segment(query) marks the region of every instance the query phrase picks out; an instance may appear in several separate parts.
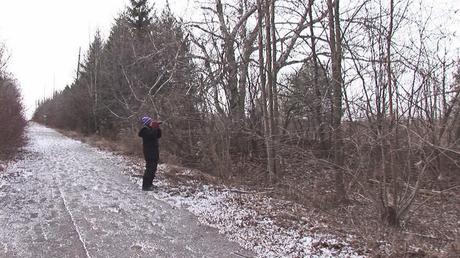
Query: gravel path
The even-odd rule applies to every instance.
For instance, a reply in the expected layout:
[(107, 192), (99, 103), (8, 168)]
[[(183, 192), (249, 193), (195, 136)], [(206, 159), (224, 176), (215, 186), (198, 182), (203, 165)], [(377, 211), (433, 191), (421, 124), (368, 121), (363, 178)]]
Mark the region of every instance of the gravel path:
[(28, 130), (29, 143), (22, 159), (9, 165), (0, 175), (0, 257), (254, 257), (254, 254), (229, 241), (215, 229), (200, 224), (194, 215), (187, 211), (155, 199), (152, 192), (142, 192), (139, 186), (131, 182), (127, 175), (121, 174), (122, 166), (112, 160), (110, 156), (87, 145), (63, 136), (55, 131), (33, 123)]

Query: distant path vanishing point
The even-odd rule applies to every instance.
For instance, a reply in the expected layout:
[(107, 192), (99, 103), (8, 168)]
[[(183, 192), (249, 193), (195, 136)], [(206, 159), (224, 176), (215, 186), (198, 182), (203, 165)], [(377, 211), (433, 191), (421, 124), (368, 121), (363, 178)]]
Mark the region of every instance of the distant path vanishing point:
[(28, 129), (29, 142), (21, 159), (9, 165), (7, 169), (0, 174), (0, 257), (195, 257), (255, 257), (253, 253), (228, 240), (215, 229), (200, 224), (194, 216), (186, 210), (175, 208), (154, 198), (151, 192), (142, 192), (139, 186), (132, 183), (127, 176), (121, 173), (121, 166), (115, 162), (113, 156), (66, 137), (53, 130), (33, 123)]

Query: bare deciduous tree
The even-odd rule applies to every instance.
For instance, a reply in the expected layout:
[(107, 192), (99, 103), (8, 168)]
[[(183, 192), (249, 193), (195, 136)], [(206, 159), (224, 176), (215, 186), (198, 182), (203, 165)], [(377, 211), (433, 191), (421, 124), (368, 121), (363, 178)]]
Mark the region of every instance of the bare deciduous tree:
[(22, 105), (22, 99), (16, 82), (12, 76), (7, 70), (8, 58), (6, 51), (6, 47), (0, 43), (0, 143), (0, 160), (11, 157), (16, 151), (25, 141), (24, 134), (26, 123), (24, 116), (24, 109)]

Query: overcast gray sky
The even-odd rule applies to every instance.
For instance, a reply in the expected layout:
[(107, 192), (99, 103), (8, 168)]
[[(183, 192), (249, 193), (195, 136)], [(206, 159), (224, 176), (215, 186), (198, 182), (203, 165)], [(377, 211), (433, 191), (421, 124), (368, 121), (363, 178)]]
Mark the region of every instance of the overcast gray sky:
[[(82, 54), (86, 51), (94, 33), (99, 27), (104, 38), (107, 37), (114, 19), (125, 7), (130, 2), (126, 0), (0, 0), (0, 42), (5, 43), (11, 57), (8, 69), (17, 79), (21, 87), (28, 116), (30, 117), (35, 107), (36, 100), (41, 99), (45, 96), (50, 96), (54, 89), (59, 90), (72, 83), (75, 77), (79, 48), (82, 47)], [(188, 20), (196, 13), (192, 0), (169, 0), (172, 11), (178, 16)], [(460, 12), (453, 13), (460, 8), (460, 0), (421, 0), (435, 10), (442, 10), (443, 15), (447, 9), (454, 16), (460, 16)], [(150, 0), (150, 3), (155, 3), (155, 9), (159, 11), (163, 8), (166, 0)], [(448, 21), (446, 25), (458, 29), (460, 25), (459, 18)], [(458, 48), (460, 44), (455, 44), (454, 48)], [(346, 3), (347, 0), (341, 2)]]
[[(126, 0), (0, 0), (0, 41), (6, 44), (10, 58), (8, 69), (17, 79), (21, 87), (28, 116), (30, 117), (35, 107), (36, 100), (52, 94), (53, 88), (60, 89), (71, 83), (75, 78), (79, 47), (81, 47), (84, 54), (95, 32), (99, 28), (102, 32), (103, 38), (107, 37), (114, 19), (125, 7), (130, 2)], [(171, 8), (176, 15), (185, 16), (190, 15), (190, 0), (169, 0)], [(150, 3), (155, 3), (155, 9), (160, 10), (164, 7), (166, 0), (150, 0)]]

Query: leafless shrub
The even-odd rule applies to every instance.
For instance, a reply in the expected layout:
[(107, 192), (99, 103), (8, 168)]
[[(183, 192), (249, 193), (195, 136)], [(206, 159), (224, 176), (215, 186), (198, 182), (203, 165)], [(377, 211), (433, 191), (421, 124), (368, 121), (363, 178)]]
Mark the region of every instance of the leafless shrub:
[(5, 48), (0, 44), (0, 143), (0, 159), (7, 158), (16, 152), (17, 148), (23, 145), (25, 141), (24, 130), (25, 132), (26, 121), (24, 117), (24, 111), (21, 100), (22, 100), (21, 96), (15, 81), (5, 70), (6, 68), (6, 63)]

